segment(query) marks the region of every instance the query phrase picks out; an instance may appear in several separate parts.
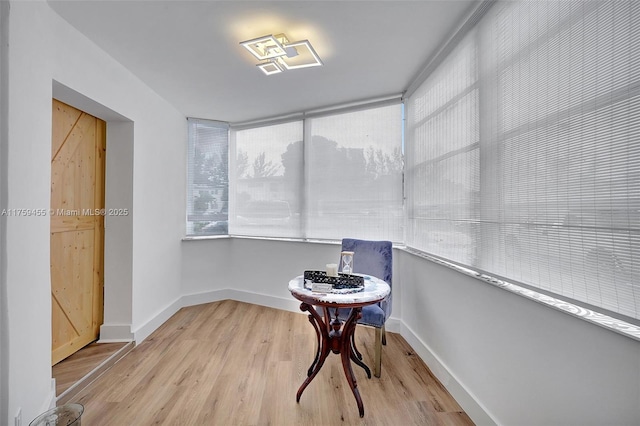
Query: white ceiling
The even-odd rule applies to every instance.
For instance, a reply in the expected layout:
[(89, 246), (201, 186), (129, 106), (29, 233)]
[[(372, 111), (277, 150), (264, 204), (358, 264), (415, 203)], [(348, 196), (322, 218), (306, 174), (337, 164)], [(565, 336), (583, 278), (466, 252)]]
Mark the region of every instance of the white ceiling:
[[(66, 20), (135, 74), (156, 92), (187, 116), (233, 122), (239, 122), (277, 116), (351, 102), (400, 94), (478, 3), (473, 0), (353, 1), (184, 1), (49, 0), (52, 8)], [(264, 75), (255, 65), (257, 61), (238, 42), (263, 35), (285, 33), (290, 40), (308, 39), (324, 62), (324, 66), (290, 71), (270, 76)]]

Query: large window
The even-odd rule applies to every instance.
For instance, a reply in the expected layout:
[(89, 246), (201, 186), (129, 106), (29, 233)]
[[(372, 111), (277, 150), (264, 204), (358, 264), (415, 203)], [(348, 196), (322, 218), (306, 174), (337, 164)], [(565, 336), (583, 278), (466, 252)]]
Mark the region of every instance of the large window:
[(322, 239), (340, 239), (344, 237), (379, 239), (402, 241), (404, 221), (402, 183), (403, 169), (402, 146), (402, 105), (397, 102), (389, 105), (371, 107), (344, 113), (324, 115), (297, 121), (244, 129), (232, 129), (233, 170), (230, 233), (238, 235), (271, 236)]
[(408, 99), (407, 168), (409, 211), (408, 245), (489, 273), (636, 319), (640, 318), (640, 131), (640, 3), (632, 1), (551, 1), (547, 2), (499, 2), (414, 93)]
[(409, 132), (407, 150), (407, 189), (409, 217), (407, 239), (410, 245), (430, 253), (469, 264), (474, 264), (477, 252), (477, 234), (479, 213), (479, 132), (477, 64), (477, 47), (471, 34), (410, 99), (407, 120)]
[(303, 131), (302, 120), (289, 123), (232, 131), (232, 145), (235, 149), (235, 163), (232, 167), (234, 171), (231, 188), (234, 195), (231, 210), (231, 222), (230, 233), (237, 235), (243, 235), (273, 237), (300, 237), (302, 205), (301, 188), (303, 165), (302, 147)]
[(322, 117), (307, 119), (306, 191), (307, 208), (306, 231), (309, 236), (316, 238), (339, 239), (343, 237), (383, 239), (399, 242), (403, 240), (403, 226), (404, 222), (402, 180), (403, 175), (402, 136), (402, 112), (400, 103), (393, 105)]
[(228, 203), (229, 199), (228, 156), (228, 124), (206, 120), (188, 119), (188, 157), (187, 216), (187, 235), (213, 235), (228, 234)]

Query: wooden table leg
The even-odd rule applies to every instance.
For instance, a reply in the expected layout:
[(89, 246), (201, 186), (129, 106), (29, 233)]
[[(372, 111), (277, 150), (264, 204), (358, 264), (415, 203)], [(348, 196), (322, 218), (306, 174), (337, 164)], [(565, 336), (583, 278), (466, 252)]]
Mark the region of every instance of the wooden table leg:
[(341, 358), (344, 372), (357, 403), (360, 417), (364, 417), (364, 408), (362, 400), (357, 387), (357, 382), (352, 368), (351, 361), (353, 358), (357, 359), (352, 349), (351, 337), (355, 331), (355, 327), (358, 319), (362, 317), (361, 308), (354, 308), (344, 325), (342, 332)]
[(299, 308), (303, 311), (307, 311), (310, 313), (309, 317), (317, 332), (321, 333), (321, 337), (314, 361), (308, 371), (308, 376), (299, 389), (296, 395), (296, 400), (298, 403), (303, 392), (308, 385), (315, 377), (323, 365), (331, 349), (330, 341), (327, 329), (322, 319), (313, 306), (305, 303), (302, 303)]
[[(355, 334), (356, 324), (354, 324), (353, 330), (350, 334), (349, 338), (350, 344), (350, 355), (352, 360), (359, 366), (364, 369), (369, 379), (371, 378), (371, 372), (369, 368), (362, 360), (362, 355), (359, 351), (356, 346), (355, 339)], [(361, 309), (360, 312), (358, 319), (361, 318)]]
[(340, 354), (344, 372), (357, 404), (360, 416), (364, 417), (364, 406), (357, 386), (357, 382), (351, 364), (352, 360), (366, 371), (367, 375), (371, 379), (371, 373), (369, 369), (358, 357), (354, 349), (353, 340), (357, 321), (362, 317), (361, 308), (353, 308), (347, 320), (343, 322), (339, 319), (337, 307), (335, 317), (332, 321), (328, 307), (323, 307), (324, 319), (313, 306), (303, 302), (299, 308), (304, 312), (309, 312), (308, 317), (316, 332), (318, 347), (313, 361), (307, 372), (307, 377), (300, 387), (296, 395), (296, 401), (299, 402), (303, 392), (319, 372), (330, 352)]
[(312, 325), (316, 331), (317, 343), (316, 348), (317, 348), (315, 356), (313, 361), (307, 372), (308, 378), (312, 373), (314, 367), (318, 361), (320, 356), (322, 343), (321, 340), (320, 328), (315, 319), (310, 313), (308, 316), (309, 321)]
[(371, 379), (371, 371), (367, 365), (360, 359), (362, 358), (358, 358), (356, 354), (352, 350), (351, 355), (351, 360), (364, 369), (369, 379)]
[(352, 349), (354, 353), (358, 359), (362, 360), (362, 355), (357, 348), (355, 340), (355, 330), (351, 337), (351, 341)]

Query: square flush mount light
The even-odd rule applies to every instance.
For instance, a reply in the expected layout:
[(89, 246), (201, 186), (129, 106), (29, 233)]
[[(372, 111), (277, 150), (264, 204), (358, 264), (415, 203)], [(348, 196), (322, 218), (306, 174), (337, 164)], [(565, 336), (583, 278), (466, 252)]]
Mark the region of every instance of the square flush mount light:
[(254, 56), (259, 60), (263, 62), (256, 65), (267, 75), (279, 73), (285, 70), (290, 70), (318, 66), (324, 65), (321, 60), (313, 48), (308, 40), (289, 42), (288, 38), (283, 34), (276, 35), (267, 35), (239, 43), (244, 47)]
[(256, 65), (267, 75), (269, 75), (279, 73), (283, 71), (281, 67), (278, 63), (274, 61), (275, 62), (268, 61), (270, 62), (261, 63)]

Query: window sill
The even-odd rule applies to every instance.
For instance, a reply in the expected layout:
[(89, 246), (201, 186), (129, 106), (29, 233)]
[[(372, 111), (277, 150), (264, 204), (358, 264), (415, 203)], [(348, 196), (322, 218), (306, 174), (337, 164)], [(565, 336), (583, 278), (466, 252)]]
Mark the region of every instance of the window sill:
[(182, 238), (182, 241), (203, 241), (208, 240), (227, 239), (231, 237), (228, 235), (193, 235), (191, 236), (186, 236)]
[(475, 270), (458, 265), (414, 249), (403, 247), (402, 250), (408, 253), (422, 258), (447, 267), (474, 278), (478, 279), (495, 286), (533, 301), (612, 331), (640, 342), (640, 327), (620, 319), (612, 317), (576, 304), (547, 295), (528, 288), (505, 281)]
[(281, 237), (244, 236), (246, 235), (227, 235), (200, 235), (186, 236), (182, 238), (182, 241), (200, 241), (224, 239), (241, 239), (260, 240), (267, 241), (290, 242), (301, 242), (319, 244), (329, 244), (333, 245), (342, 243), (340, 241), (336, 240), (308, 239)]

